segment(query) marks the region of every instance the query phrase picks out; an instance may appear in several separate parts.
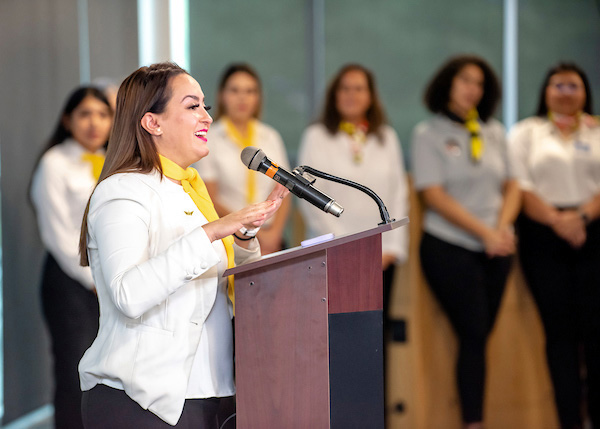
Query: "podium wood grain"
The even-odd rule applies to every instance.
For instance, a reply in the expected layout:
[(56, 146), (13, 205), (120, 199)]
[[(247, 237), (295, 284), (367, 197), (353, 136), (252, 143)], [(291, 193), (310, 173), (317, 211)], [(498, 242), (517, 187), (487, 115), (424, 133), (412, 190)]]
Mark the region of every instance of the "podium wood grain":
[(247, 302), (260, 303), (259, 307), (236, 305), (236, 339), (244, 338), (245, 347), (236, 348), (238, 428), (263, 429), (277, 427), (275, 421), (288, 425), (293, 421), (305, 422), (300, 427), (329, 427), (329, 384), (327, 320), (326, 283), (325, 250), (315, 254), (307, 255), (297, 260), (282, 262), (278, 270), (259, 269), (256, 273), (236, 275), (236, 302)]
[(236, 275), (236, 350), (237, 424), (244, 429), (295, 428), (341, 428), (357, 427), (384, 428), (382, 308), (381, 234), (408, 223), (406, 219), (345, 236), (307, 248), (290, 249), (227, 271)]

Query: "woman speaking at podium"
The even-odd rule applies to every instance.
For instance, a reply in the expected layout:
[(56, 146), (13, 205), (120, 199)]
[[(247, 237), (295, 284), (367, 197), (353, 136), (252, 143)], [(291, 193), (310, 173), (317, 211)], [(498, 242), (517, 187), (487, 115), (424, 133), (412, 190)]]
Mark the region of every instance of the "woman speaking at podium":
[(212, 122), (199, 84), (184, 70), (172, 63), (160, 63), (139, 69), (124, 80), (118, 92), (114, 126), (110, 138), (104, 166), (99, 182), (90, 199), (83, 222), (80, 248), (82, 265), (91, 265), (100, 305), (100, 326), (97, 337), (79, 364), (83, 420), (86, 428), (147, 428), (190, 427), (217, 428), (217, 411), (220, 399), (234, 394), (232, 351), (232, 327), (233, 281), (221, 276), (226, 268), (261, 255), (254, 233), (280, 206), (287, 191), (278, 185), (266, 200), (219, 218), (197, 171), (188, 166), (208, 155), (206, 134)]

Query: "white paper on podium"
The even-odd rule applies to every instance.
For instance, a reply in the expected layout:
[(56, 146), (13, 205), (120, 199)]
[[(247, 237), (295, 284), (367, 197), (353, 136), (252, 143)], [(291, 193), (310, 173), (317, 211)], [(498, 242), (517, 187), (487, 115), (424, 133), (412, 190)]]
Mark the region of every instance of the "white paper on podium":
[(309, 239), (305, 240), (301, 242), (301, 247), (305, 248), (308, 247), (325, 242), (329, 241), (335, 238), (333, 233), (328, 233), (323, 235)]

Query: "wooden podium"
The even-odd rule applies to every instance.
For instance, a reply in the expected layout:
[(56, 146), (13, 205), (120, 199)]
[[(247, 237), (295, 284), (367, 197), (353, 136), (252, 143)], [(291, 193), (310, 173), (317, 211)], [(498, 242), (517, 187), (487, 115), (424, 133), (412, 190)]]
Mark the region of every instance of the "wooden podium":
[(306, 248), (297, 247), (267, 256), (257, 261), (227, 270), (224, 275), (235, 274), (236, 315), (235, 320), (237, 407), (237, 427), (242, 429), (341, 428), (384, 428), (383, 347), (382, 316), (383, 302), (381, 256), (381, 234), (409, 223), (407, 218), (366, 231), (337, 238)]

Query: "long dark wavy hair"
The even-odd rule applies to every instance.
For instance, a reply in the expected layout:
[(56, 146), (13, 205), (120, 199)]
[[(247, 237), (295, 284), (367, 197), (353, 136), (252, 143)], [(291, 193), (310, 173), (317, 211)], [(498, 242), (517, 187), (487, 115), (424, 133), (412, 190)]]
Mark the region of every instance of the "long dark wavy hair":
[(451, 58), (439, 68), (427, 86), (424, 97), (425, 104), (430, 111), (434, 113), (447, 113), (450, 100), (450, 93), (453, 81), (456, 75), (466, 66), (471, 64), (480, 68), (484, 75), (484, 80), (483, 95), (479, 103), (476, 107), (480, 118), (485, 122), (493, 115), (501, 96), (501, 88), (498, 80), (492, 69), (486, 61), (478, 56), (468, 55), (462, 55)]

